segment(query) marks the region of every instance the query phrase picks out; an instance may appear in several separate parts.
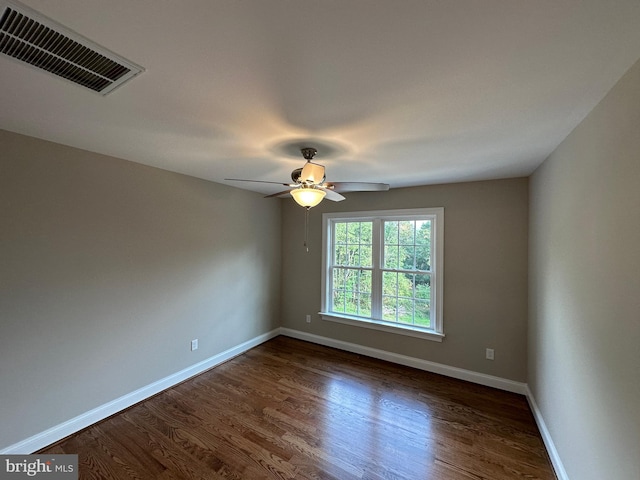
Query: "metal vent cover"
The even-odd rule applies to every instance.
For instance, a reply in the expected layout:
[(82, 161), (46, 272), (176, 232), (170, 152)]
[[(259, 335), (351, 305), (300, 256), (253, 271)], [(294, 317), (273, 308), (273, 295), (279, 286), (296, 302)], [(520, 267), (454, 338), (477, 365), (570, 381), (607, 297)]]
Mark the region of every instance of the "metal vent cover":
[(91, 90), (105, 95), (142, 72), (143, 68), (113, 53), (30, 8), (15, 2), (1, 2), (0, 6), (1, 10), (0, 23), (0, 52), (15, 59), (75, 83)]

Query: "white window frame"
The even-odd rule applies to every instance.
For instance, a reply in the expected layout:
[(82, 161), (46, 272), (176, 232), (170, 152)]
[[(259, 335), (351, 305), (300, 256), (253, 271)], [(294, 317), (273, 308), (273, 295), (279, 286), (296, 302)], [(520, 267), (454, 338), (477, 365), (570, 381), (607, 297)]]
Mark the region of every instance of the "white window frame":
[[(431, 340), (440, 342), (444, 339), (443, 304), (444, 237), (444, 207), (351, 212), (324, 213), (322, 220), (322, 251), (321, 316), (323, 320)], [(378, 232), (377, 238), (373, 238), (373, 270), (380, 274), (373, 274), (372, 297), (382, 297), (381, 279), (384, 236), (381, 226), (382, 221), (395, 220), (425, 220), (431, 220), (432, 233), (431, 238), (431, 300), (432, 324), (431, 328), (426, 328), (386, 321), (380, 319), (356, 316), (330, 311), (332, 286), (332, 279), (330, 274), (331, 262), (334, 248), (333, 241), (333, 229), (337, 221), (350, 221), (357, 222), (374, 221), (374, 235)], [(372, 298), (372, 317), (376, 309), (373, 304), (377, 301)], [(376, 230), (375, 221), (380, 227)]]

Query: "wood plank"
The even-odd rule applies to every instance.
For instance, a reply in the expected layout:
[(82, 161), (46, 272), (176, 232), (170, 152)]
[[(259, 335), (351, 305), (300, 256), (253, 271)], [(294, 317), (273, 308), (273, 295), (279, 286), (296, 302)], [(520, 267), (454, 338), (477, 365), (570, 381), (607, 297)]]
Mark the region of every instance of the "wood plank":
[(430, 479), (436, 480), (523, 479), (554, 480), (555, 476), (525, 397), (286, 337), (277, 337), (211, 370), (163, 392), (39, 452), (40, 453), (79, 453), (80, 479), (198, 479), (403, 480)]

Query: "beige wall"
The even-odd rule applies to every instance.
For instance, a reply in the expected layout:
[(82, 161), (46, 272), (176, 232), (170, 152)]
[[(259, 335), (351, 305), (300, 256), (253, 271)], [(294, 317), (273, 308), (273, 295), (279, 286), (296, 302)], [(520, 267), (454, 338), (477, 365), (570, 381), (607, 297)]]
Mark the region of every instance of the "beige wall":
[(640, 479), (640, 132), (640, 63), (637, 63), (536, 172), (532, 177), (530, 201), (530, 253), (529, 384), (569, 477), (573, 480)]
[[(266, 332), (279, 326), (280, 276), (280, 205), (263, 200), (261, 195), (35, 139), (0, 131), (0, 362), (0, 445), (1, 449)], [(199, 338), (199, 350), (190, 352), (190, 340)]]
[[(348, 193), (345, 201), (338, 203), (325, 201), (310, 211), (310, 254), (303, 249), (304, 228), (304, 210), (292, 201), (283, 203), (282, 231), (283, 251), (283, 326), (326, 337), (522, 382), (526, 381), (528, 179), (514, 179), (397, 189), (376, 193)], [(413, 208), (419, 207), (445, 207), (444, 329), (446, 337), (442, 343), (366, 329), (321, 320), (317, 313), (320, 309), (321, 246), (321, 213), (326, 212)], [(485, 360), (485, 347), (495, 348), (495, 361)], [(305, 314), (313, 314), (311, 325), (305, 322)]]

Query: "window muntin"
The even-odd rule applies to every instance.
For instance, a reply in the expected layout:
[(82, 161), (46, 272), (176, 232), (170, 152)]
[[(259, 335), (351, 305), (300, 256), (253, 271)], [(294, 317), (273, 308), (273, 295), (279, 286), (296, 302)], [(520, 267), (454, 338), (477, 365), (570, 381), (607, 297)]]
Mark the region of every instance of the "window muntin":
[(324, 253), (322, 313), (324, 319), (413, 335), (406, 331), (442, 336), (442, 250), (444, 212), (443, 208), (327, 214), (323, 214), (323, 231)]

